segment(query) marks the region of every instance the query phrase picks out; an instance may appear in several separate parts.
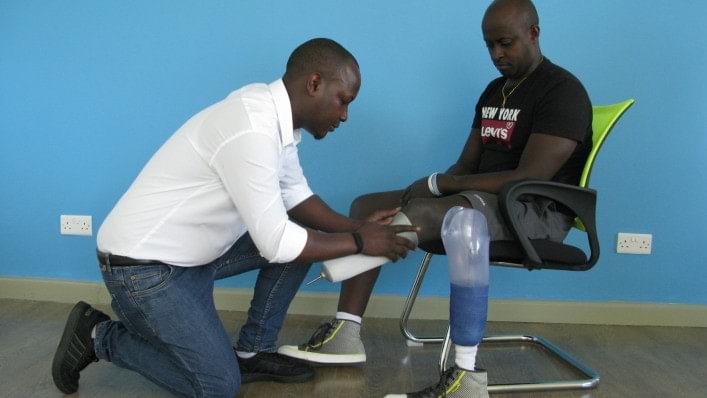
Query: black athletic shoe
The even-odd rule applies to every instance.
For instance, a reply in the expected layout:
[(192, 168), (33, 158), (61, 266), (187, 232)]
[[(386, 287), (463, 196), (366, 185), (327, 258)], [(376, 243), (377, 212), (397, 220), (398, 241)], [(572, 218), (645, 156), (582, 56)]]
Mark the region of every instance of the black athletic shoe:
[(272, 381), (286, 383), (297, 383), (309, 381), (314, 377), (314, 371), (311, 366), (299, 360), (275, 353), (261, 352), (248, 359), (238, 358), (242, 384), (260, 381)]
[(110, 319), (107, 315), (93, 308), (87, 303), (81, 301), (74, 306), (70, 313), (62, 336), (53, 359), (52, 372), (54, 383), (61, 392), (68, 394), (76, 392), (78, 388), (79, 372), (93, 362), (99, 361), (94, 352), (94, 344), (91, 335), (92, 328), (98, 323)]

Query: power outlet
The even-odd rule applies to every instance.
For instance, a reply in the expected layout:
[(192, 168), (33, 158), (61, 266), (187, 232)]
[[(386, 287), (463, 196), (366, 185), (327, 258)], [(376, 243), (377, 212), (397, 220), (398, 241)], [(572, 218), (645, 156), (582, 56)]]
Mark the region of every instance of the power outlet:
[(646, 255), (651, 254), (652, 244), (652, 234), (622, 233), (618, 233), (616, 253), (629, 254), (641, 254)]
[(71, 235), (92, 236), (92, 216), (74, 215), (60, 215), (60, 234), (65, 235)]

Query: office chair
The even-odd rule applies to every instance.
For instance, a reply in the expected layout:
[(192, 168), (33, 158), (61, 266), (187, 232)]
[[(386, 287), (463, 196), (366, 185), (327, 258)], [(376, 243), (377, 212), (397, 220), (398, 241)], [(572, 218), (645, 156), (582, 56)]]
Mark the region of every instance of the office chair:
[[(499, 206), (509, 229), (517, 239), (512, 241), (491, 241), (489, 249), (491, 265), (529, 269), (550, 269), (572, 271), (587, 271), (596, 264), (600, 252), (595, 220), (596, 192), (588, 186), (593, 164), (598, 152), (612, 128), (628, 108), (635, 102), (632, 98), (619, 103), (593, 107), (593, 145), (584, 167), (579, 186), (570, 185), (547, 181), (527, 180), (508, 183), (499, 194)], [(535, 195), (549, 198), (569, 208), (576, 216), (573, 227), (587, 234), (590, 252), (589, 258), (580, 248), (562, 243), (539, 239), (528, 239), (522, 226), (512, 214), (514, 202), (522, 195)], [(510, 336), (486, 336), (482, 342), (496, 344), (510, 343), (533, 344), (584, 376), (580, 379), (564, 381), (549, 381), (534, 383), (502, 384), (489, 385), (488, 392), (542, 391), (568, 389), (588, 389), (596, 387), (599, 382), (598, 374), (555, 345), (539, 336), (514, 335)], [(440, 370), (444, 372), (451, 343), (449, 327), (445, 337), (417, 337), (407, 327), (410, 314), (433, 254), (444, 254), (444, 248), (440, 245), (429, 249), (422, 261), (403, 309), (400, 321), (401, 332), (408, 341), (414, 343), (444, 343), (440, 360)]]

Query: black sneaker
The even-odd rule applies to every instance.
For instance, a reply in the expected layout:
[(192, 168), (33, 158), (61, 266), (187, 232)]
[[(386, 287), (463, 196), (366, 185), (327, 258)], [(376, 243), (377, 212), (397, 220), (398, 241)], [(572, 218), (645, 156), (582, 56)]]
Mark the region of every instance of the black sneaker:
[(286, 383), (299, 383), (311, 380), (314, 376), (314, 371), (312, 367), (302, 361), (275, 353), (264, 352), (260, 352), (248, 359), (238, 358), (242, 384), (260, 381), (272, 381)]
[(52, 370), (52, 376), (55, 384), (60, 391), (66, 394), (71, 394), (77, 391), (80, 371), (87, 367), (90, 363), (98, 361), (94, 351), (94, 344), (90, 334), (94, 326), (100, 322), (110, 320), (107, 315), (93, 308), (87, 303), (81, 301), (74, 306), (70, 313), (62, 336), (53, 359)]

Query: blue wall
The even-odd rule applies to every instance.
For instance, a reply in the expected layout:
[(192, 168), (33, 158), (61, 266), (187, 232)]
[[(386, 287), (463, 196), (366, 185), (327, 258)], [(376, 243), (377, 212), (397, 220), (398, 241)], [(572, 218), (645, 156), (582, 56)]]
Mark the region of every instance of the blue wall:
[[(455, 160), (469, 130), (475, 101), (487, 82), (496, 75), (483, 44), (479, 27), (485, 3), (468, 1), (273, 1), (251, 2), (219, 1), (57, 1), (1, 0), (0, 5), (0, 133), (3, 141), (0, 162), (0, 276), (100, 281), (93, 255), (94, 238), (59, 236), (59, 214), (93, 214), (95, 232), (109, 210), (160, 144), (191, 115), (247, 82), (269, 82), (281, 76), (286, 58), (295, 46), (311, 37), (324, 36), (338, 40), (356, 55), (362, 67), (363, 83), (359, 97), (350, 110), (350, 121), (321, 143), (306, 137), (301, 146), (302, 162), (314, 190), (337, 210), (345, 212), (351, 199), (360, 193), (403, 187), (412, 180), (445, 168)], [(704, 72), (707, 59), (706, 3), (695, 0), (669, 6), (667, 2), (538, 0), (544, 54), (574, 72), (585, 84), (595, 105), (633, 97), (637, 100), (607, 142), (593, 174), (592, 185), (601, 192), (598, 213), (603, 252), (599, 264), (588, 273), (534, 272), (493, 268), (491, 293), (494, 298), (681, 303), (707, 304), (705, 256), (707, 181), (707, 79)], [(375, 293), (406, 295), (421, 254), (385, 267)], [(654, 240), (652, 256), (617, 255), (614, 248), (618, 231), (653, 233)], [(437, 258), (422, 294), (446, 295), (448, 291), (445, 258)], [(254, 274), (224, 280), (219, 286), (251, 287)], [(322, 281), (307, 290), (335, 292), (339, 287)]]

